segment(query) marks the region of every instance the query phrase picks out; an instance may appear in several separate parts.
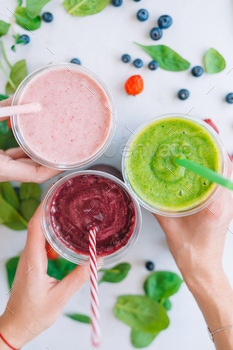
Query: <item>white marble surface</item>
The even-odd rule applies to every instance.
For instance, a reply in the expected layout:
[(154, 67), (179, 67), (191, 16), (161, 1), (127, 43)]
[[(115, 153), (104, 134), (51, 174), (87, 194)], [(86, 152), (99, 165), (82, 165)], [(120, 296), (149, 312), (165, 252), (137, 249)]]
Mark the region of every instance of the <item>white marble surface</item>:
[[(133, 131), (143, 122), (157, 115), (172, 112), (186, 113), (194, 106), (190, 114), (202, 118), (211, 118), (219, 126), (221, 136), (229, 153), (233, 154), (233, 106), (224, 102), (225, 95), (233, 90), (233, 70), (226, 75), (233, 66), (233, 4), (231, 0), (198, 0), (194, 1), (178, 0), (143, 0), (139, 2), (124, 0), (124, 5), (118, 9), (110, 5), (100, 14), (84, 18), (73, 18), (67, 14), (61, 5), (62, 1), (53, 0), (44, 8), (54, 14), (54, 20), (51, 24), (43, 23), (40, 29), (29, 35), (32, 42), (26, 46), (18, 46), (15, 54), (9, 49), (14, 40), (8, 35), (4, 40), (9, 59), (13, 63), (20, 59), (27, 58), (28, 73), (50, 62), (68, 61), (75, 56), (81, 59), (83, 66), (92, 70), (103, 79), (110, 89), (115, 99), (118, 113), (117, 129), (114, 138), (117, 148), (116, 156), (109, 158), (103, 155), (98, 162), (111, 164), (120, 169), (120, 156), (119, 147), (131, 136), (126, 126)], [(179, 272), (168, 250), (164, 235), (158, 224), (149, 212), (143, 211), (143, 226), (139, 242), (124, 260), (132, 263), (132, 269), (126, 280), (117, 285), (105, 284), (100, 285), (100, 298), (103, 339), (101, 350), (132, 349), (129, 336), (131, 331), (127, 326), (115, 319), (112, 310), (118, 296), (127, 293), (142, 293), (142, 283), (148, 274), (143, 265), (148, 258), (156, 262), (157, 269)], [(154, 45), (148, 34), (152, 27), (156, 26), (156, 19), (163, 14), (171, 14), (174, 22), (171, 28), (165, 31), (160, 43), (170, 46), (194, 65), (202, 65), (202, 57), (210, 47), (214, 47), (225, 57), (227, 64), (225, 71), (216, 75), (204, 75), (197, 79), (191, 76), (190, 71), (174, 73), (159, 69), (153, 73), (145, 67), (138, 70), (131, 65), (122, 64), (120, 58), (123, 53), (128, 53), (134, 58), (142, 58), (146, 66), (151, 59), (134, 44), (133, 40), (146, 45)], [(171, 298), (173, 306), (169, 314), (171, 323), (168, 329), (162, 332), (152, 344), (149, 349), (190, 350), (202, 349), (209, 350), (214, 348), (208, 337), (204, 320), (192, 296), (184, 283), (178, 294)], [(53, 327), (42, 334), (24, 348), (37, 350), (49, 348), (50, 350), (77, 349), (86, 350), (90, 348), (89, 341), (90, 329), (88, 325), (76, 323), (62, 315)], [(0, 314), (4, 310), (7, 300), (6, 293), (8, 289), (4, 264), (7, 259), (19, 253), (25, 245), (26, 232), (15, 232), (0, 226)], [(68, 302), (63, 313), (83, 312), (89, 315), (89, 284), (88, 283)], [(126, 96), (123, 87), (126, 79), (133, 74), (141, 74), (145, 83), (144, 92), (137, 97)], [(233, 236), (229, 233), (224, 253), (224, 265), (226, 273), (233, 285)], [(14, 11), (16, 0), (0, 0), (0, 19), (9, 20), (11, 15), (5, 6)], [(150, 14), (149, 20), (143, 23), (138, 21), (134, 16), (139, 8), (147, 8)], [(190, 96), (187, 101), (179, 101), (175, 95), (180, 88), (189, 88)], [(5, 77), (0, 70), (0, 93), (4, 93)], [(49, 186), (49, 182), (43, 185), (44, 194)], [(21, 34), (25, 32), (22, 28), (16, 27)], [(51, 55), (46, 46), (55, 54)], [(213, 91), (206, 95), (213, 86)]]

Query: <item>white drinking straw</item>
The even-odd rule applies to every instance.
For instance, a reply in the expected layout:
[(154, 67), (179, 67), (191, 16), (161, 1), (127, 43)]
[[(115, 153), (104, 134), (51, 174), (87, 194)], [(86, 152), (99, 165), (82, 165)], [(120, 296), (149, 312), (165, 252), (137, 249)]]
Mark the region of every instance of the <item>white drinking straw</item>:
[(32, 104), (28, 104), (13, 106), (1, 107), (0, 110), (0, 118), (5, 117), (12, 116), (10, 115), (26, 114), (38, 112), (41, 110), (41, 106), (40, 103), (30, 103)]

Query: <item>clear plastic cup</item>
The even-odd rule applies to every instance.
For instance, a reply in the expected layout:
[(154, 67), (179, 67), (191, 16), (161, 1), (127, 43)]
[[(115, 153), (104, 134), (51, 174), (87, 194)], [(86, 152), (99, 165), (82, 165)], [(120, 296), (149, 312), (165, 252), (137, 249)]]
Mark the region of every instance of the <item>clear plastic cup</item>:
[(126, 163), (132, 149), (132, 143), (137, 135), (146, 127), (151, 124), (160, 119), (175, 118), (183, 118), (194, 122), (198, 124), (209, 133), (214, 140), (218, 148), (220, 157), (220, 166), (221, 170), (220, 172), (223, 177), (227, 177), (228, 163), (228, 157), (225, 149), (222, 142), (217, 134), (214, 129), (205, 122), (198, 118), (192, 117), (187, 117), (187, 115), (175, 113), (173, 114), (168, 114), (159, 116), (150, 120), (139, 127), (130, 138), (126, 144), (125, 151), (122, 157), (122, 171), (124, 180), (128, 188), (137, 198), (139, 202), (143, 207), (151, 212), (162, 216), (173, 217), (182, 217), (197, 213), (209, 205), (216, 197), (220, 191), (222, 187), (216, 184), (212, 191), (206, 199), (196, 205), (180, 211), (161, 208), (155, 205), (154, 206), (145, 201), (145, 199), (141, 197), (137, 191), (132, 187), (127, 174)]
[(50, 217), (50, 213), (51, 203), (54, 196), (60, 186), (68, 180), (79, 175), (88, 175), (86, 174), (98, 175), (111, 180), (121, 187), (127, 192), (131, 199), (134, 205), (135, 211), (135, 225), (134, 230), (126, 245), (122, 247), (118, 250), (111, 254), (105, 256), (101, 256), (98, 260), (98, 266), (104, 266), (115, 263), (121, 259), (128, 254), (133, 247), (137, 241), (140, 233), (142, 223), (142, 219), (141, 210), (137, 200), (134, 195), (130, 192), (124, 183), (116, 177), (101, 171), (84, 170), (75, 172), (64, 177), (58, 181), (51, 187), (46, 196), (43, 202), (41, 214), (41, 222), (43, 231), (47, 240), (53, 249), (61, 256), (67, 260), (77, 264), (85, 266), (89, 265), (89, 256), (87, 255), (77, 253), (73, 250), (63, 244), (61, 240), (56, 235), (52, 227)]
[(20, 146), (28, 156), (38, 163), (47, 167), (55, 169), (64, 170), (68, 170), (77, 169), (82, 167), (87, 166), (93, 162), (101, 156), (105, 151), (109, 145), (113, 137), (116, 125), (116, 121), (117, 115), (115, 107), (114, 101), (110, 92), (107, 87), (102, 81), (99, 77), (98, 77), (92, 72), (87, 69), (80, 66), (80, 65), (68, 63), (58, 63), (56, 64), (51, 64), (43, 67), (33, 72), (26, 77), (21, 83), (17, 89), (14, 95), (12, 102), (13, 106), (20, 104), (20, 100), (23, 92), (28, 83), (32, 81), (36, 77), (45, 71), (49, 71), (53, 69), (66, 68), (71, 71), (77, 71), (87, 75), (90, 79), (94, 80), (101, 89), (105, 94), (109, 104), (111, 113), (111, 124), (107, 138), (101, 146), (96, 152), (86, 159), (80, 162), (71, 163), (57, 162), (52, 162), (42, 157), (33, 151), (29, 146), (23, 136), (20, 130), (19, 123), (19, 116), (15, 115), (11, 116), (11, 123), (13, 132), (15, 137), (17, 141)]

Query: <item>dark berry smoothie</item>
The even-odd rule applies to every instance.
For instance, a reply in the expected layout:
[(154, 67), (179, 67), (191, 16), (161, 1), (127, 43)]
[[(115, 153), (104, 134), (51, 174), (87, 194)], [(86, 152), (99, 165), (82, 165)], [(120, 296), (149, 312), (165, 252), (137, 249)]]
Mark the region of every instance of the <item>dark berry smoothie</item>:
[(119, 185), (115, 182), (103, 176), (97, 175), (87, 174), (85, 175), (79, 175), (72, 178), (65, 182), (56, 192), (51, 202), (50, 213), (50, 218), (52, 227), (56, 235), (63, 244), (74, 251), (79, 254), (89, 255), (89, 229), (94, 226), (97, 230), (96, 240), (97, 244), (97, 252), (98, 256), (105, 256), (113, 253), (126, 245), (134, 230), (135, 224), (135, 210), (133, 202), (127, 192)]

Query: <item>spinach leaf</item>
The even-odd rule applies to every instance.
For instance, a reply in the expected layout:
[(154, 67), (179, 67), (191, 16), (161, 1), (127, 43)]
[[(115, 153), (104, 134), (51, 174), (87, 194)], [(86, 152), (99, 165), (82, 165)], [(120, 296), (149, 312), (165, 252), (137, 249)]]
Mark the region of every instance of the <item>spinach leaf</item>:
[(135, 44), (139, 46), (152, 57), (152, 59), (158, 62), (160, 67), (161, 68), (165, 70), (172, 71), (182, 71), (186, 70), (190, 67), (190, 63), (170, 48), (164, 45), (146, 46), (145, 46), (135, 43)]
[(143, 348), (148, 346), (152, 343), (155, 338), (159, 333), (159, 332), (152, 333), (140, 331), (133, 329), (131, 331), (131, 341), (134, 348)]
[(17, 0), (18, 4), (18, 6), (21, 6), (22, 4), (22, 0)]
[(115, 315), (118, 319), (126, 324), (135, 330), (153, 333), (158, 332), (162, 330), (167, 328), (169, 324), (169, 319), (163, 306), (147, 296), (133, 295), (125, 295), (118, 297), (117, 302), (113, 310)]
[(4, 199), (14, 208), (17, 210), (19, 209), (19, 200), (17, 195), (14, 189), (10, 183), (8, 182), (1, 182), (0, 185), (0, 191), (3, 198)]
[(27, 228), (27, 222), (18, 212), (13, 206), (4, 199), (1, 193), (0, 194), (0, 209), (1, 207), (0, 216), (0, 222), (4, 224), (6, 226), (13, 229), (18, 230), (22, 230)]
[[(16, 89), (19, 85), (27, 75), (26, 61), (24, 60), (20, 60), (13, 66), (11, 70), (10, 77), (14, 83), (16, 87)], [(15, 90), (12, 87), (9, 82), (8, 82), (6, 86), (6, 94), (14, 94)]]
[(122, 281), (127, 275), (131, 267), (132, 266), (128, 263), (122, 263), (117, 265), (111, 269), (107, 270), (100, 270), (100, 272), (105, 272), (99, 283), (104, 282), (114, 283), (118, 283)]
[(32, 199), (28, 199), (20, 202), (20, 206), (19, 211), (20, 213), (28, 223), (30, 219), (31, 219), (34, 214), (40, 203), (38, 200)]
[(62, 258), (60, 258), (56, 260), (48, 260), (48, 267), (47, 274), (52, 277), (57, 278), (55, 279), (61, 280), (74, 269), (77, 265), (66, 260)]
[(165, 298), (167, 299), (162, 299), (161, 302), (160, 302), (167, 311), (171, 310), (172, 305), (170, 300), (168, 299), (170, 298)]
[(144, 283), (144, 289), (147, 295), (151, 298), (158, 301), (162, 299), (163, 298), (167, 298), (176, 293), (177, 293), (183, 281), (177, 274), (171, 272), (165, 271), (156, 271), (149, 276)]
[(109, 3), (109, 0), (65, 0), (63, 3), (64, 8), (73, 16), (78, 16), (83, 17), (101, 12)]
[(14, 280), (15, 275), (19, 260), (20, 257), (18, 256), (16, 257), (14, 257), (8, 260), (5, 265), (6, 266), (8, 282), (9, 286), (9, 288), (11, 288)]
[(0, 21), (0, 37), (7, 34), (8, 31), (10, 27), (10, 24), (7, 23), (1, 20)]
[(0, 149), (5, 150), (9, 149), (10, 148), (18, 147), (18, 144), (14, 137), (13, 133), (9, 128), (7, 125), (7, 120), (0, 122)]
[(4, 100), (8, 98), (9, 98), (9, 96), (3, 95), (0, 94), (0, 101)]
[(33, 19), (39, 15), (42, 9), (50, 0), (27, 0), (26, 3), (26, 11), (28, 16), (32, 19)]
[(72, 319), (79, 322), (84, 323), (91, 324), (91, 320), (89, 316), (84, 315), (80, 314), (67, 314), (65, 315)]
[(33, 19), (29, 17), (27, 13), (26, 8), (22, 7), (17, 7), (15, 12), (14, 14), (16, 21), (17, 24), (23, 28), (27, 30), (32, 31), (37, 29), (40, 28), (41, 24), (41, 18), (38, 16)]
[(20, 187), (20, 190), (19, 194), (20, 200), (25, 200), (32, 199), (39, 200), (41, 193), (41, 189), (39, 185), (35, 183), (22, 183)]
[(204, 61), (205, 69), (208, 74), (213, 74), (221, 72), (225, 67), (226, 65), (226, 63), (224, 59), (220, 54), (219, 52), (212, 48), (210, 48), (206, 53), (204, 57)]

